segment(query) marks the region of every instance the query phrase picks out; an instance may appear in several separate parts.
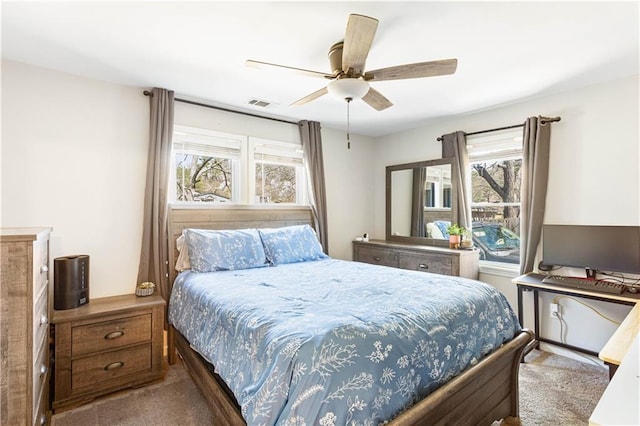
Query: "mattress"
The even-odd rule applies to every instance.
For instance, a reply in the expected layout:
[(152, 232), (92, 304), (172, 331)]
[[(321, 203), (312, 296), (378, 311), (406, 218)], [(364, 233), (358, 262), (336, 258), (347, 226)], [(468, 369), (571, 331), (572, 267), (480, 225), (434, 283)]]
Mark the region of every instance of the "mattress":
[(183, 271), (175, 281), (169, 303), (169, 321), (214, 368), (234, 394), (248, 425), (306, 425), (377, 424), (393, 418), (512, 338), (520, 328), (517, 318), (505, 297), (492, 286), (474, 280), (333, 259), (324, 259), (261, 268), (203, 273)]

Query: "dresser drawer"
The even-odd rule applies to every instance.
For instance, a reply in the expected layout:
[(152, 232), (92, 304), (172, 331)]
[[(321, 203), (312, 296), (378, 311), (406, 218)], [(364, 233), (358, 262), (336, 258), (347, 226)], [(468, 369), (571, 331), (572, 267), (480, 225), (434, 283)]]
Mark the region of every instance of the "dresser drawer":
[(145, 344), (136, 347), (121, 349), (116, 351), (104, 353), (72, 361), (72, 371), (71, 386), (73, 391), (90, 386), (99, 387), (109, 386), (109, 381), (117, 379), (125, 376), (132, 375), (151, 370), (152, 363), (151, 350), (151, 344)]
[(107, 321), (94, 323), (87, 325), (73, 327), (72, 332), (72, 357), (118, 348), (127, 345), (134, 344), (151, 340), (152, 325), (152, 315), (150, 313), (141, 315), (125, 317), (117, 319), (111, 319)]
[(399, 267), (403, 269), (415, 270), (434, 273), (438, 274), (451, 275), (453, 274), (453, 261), (451, 256), (439, 254), (427, 253), (423, 254), (419, 253), (401, 252), (399, 255)]
[(49, 322), (47, 306), (48, 302), (48, 295), (46, 291), (41, 294), (39, 299), (35, 303), (33, 311), (33, 336), (34, 340), (33, 349), (33, 359), (35, 359), (40, 349), (38, 342), (42, 342), (49, 329)]
[(42, 293), (46, 293), (45, 289), (48, 284), (49, 273), (48, 259), (49, 261), (48, 252), (48, 240), (40, 240), (40, 239), (34, 242), (33, 251), (33, 298), (34, 302), (40, 297)]
[(357, 251), (356, 261), (387, 266), (398, 267), (398, 259), (396, 254), (394, 251), (383, 248), (368, 246), (360, 246)]
[(34, 411), (39, 402), (38, 395), (39, 397), (39, 392), (44, 386), (49, 375), (49, 350), (47, 340), (33, 343), (38, 346), (37, 357), (34, 357), (32, 374), (33, 404)]
[(47, 377), (42, 380), (42, 386), (38, 389), (34, 388), (34, 402), (33, 413), (34, 425), (47, 425), (47, 413), (49, 410), (49, 392), (48, 379), (51, 373), (47, 372), (46, 375)]

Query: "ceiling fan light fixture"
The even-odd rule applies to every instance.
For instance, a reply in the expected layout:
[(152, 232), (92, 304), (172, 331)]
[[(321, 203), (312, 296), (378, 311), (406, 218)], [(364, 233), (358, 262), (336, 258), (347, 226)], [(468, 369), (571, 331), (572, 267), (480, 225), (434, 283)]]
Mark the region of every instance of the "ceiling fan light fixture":
[(333, 96), (342, 99), (361, 99), (369, 90), (369, 83), (359, 78), (342, 78), (330, 82), (327, 86), (327, 91)]

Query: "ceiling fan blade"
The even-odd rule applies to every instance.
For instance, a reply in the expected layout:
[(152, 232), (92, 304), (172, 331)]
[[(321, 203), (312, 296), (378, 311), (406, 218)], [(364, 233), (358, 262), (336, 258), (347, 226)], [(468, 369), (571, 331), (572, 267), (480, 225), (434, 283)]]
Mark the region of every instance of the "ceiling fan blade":
[(262, 69), (269, 69), (276, 68), (281, 69), (299, 74), (302, 74), (314, 77), (319, 77), (328, 79), (332, 79), (334, 77), (331, 75), (326, 73), (298, 68), (281, 65), (258, 61), (252, 60), (246, 60), (245, 64), (250, 67)]
[(356, 76), (362, 74), (368, 54), (372, 44), (378, 25), (378, 19), (356, 14), (350, 14), (348, 22), (343, 47), (342, 68), (345, 73), (348, 73), (351, 68)]
[(370, 87), (369, 90), (362, 99), (364, 101), (376, 110), (381, 111), (394, 105), (385, 97), (381, 93), (374, 89), (375, 88)]
[(365, 73), (364, 78), (367, 81), (377, 81), (392, 80), (430, 77), (451, 74), (455, 73), (457, 66), (457, 59), (442, 60), (402, 65), (370, 71)]
[(289, 106), (297, 106), (305, 104), (314, 100), (326, 94), (328, 91), (326, 87), (324, 87), (296, 101)]

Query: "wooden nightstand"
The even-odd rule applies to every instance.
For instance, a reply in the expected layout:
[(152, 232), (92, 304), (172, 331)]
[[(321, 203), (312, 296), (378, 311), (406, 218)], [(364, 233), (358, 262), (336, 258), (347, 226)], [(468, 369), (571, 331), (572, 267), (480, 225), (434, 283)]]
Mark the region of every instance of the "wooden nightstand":
[(55, 349), (54, 370), (55, 389), (52, 408), (57, 412), (88, 402), (101, 395), (157, 380), (163, 377), (162, 365), (164, 316), (165, 302), (160, 296), (139, 297), (134, 295), (124, 295), (104, 298), (93, 299), (87, 304), (75, 309), (55, 311), (53, 315)]

